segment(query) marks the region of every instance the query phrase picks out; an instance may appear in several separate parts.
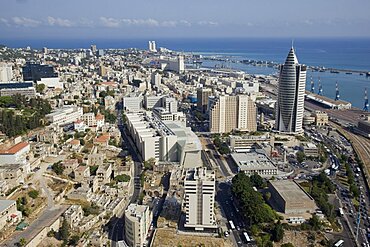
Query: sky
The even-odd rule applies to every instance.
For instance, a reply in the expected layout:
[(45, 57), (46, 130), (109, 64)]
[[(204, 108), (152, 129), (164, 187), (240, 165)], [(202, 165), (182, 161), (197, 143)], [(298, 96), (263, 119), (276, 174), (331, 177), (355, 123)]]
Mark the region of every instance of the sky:
[(370, 37), (370, 0), (222, 0), (101, 0), (1, 0), (0, 17), (0, 38), (9, 39), (62, 39), (107, 38), (111, 39), (158, 38), (168, 38), (251, 37)]

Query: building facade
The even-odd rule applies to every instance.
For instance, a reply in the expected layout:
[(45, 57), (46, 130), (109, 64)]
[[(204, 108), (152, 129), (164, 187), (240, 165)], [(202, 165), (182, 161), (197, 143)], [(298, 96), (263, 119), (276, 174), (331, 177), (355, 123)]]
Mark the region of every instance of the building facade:
[(215, 133), (227, 133), (233, 130), (237, 129), (241, 131), (257, 131), (257, 123), (256, 116), (257, 112), (255, 104), (249, 96), (245, 95), (238, 95), (236, 96), (221, 96), (217, 97), (210, 108), (209, 115), (209, 121), (210, 119), (209, 128), (210, 132)]
[(292, 47), (286, 59), (285, 63), (281, 66), (278, 87), (278, 98), (276, 106), (276, 120), (275, 127), (277, 131), (290, 134), (294, 134), (301, 133), (303, 130), (302, 126), (303, 122), (305, 88), (306, 78), (306, 71), (307, 69), (305, 65), (299, 65), (294, 49)]
[(212, 89), (210, 88), (202, 88), (204, 87), (197, 89), (197, 108), (200, 112), (205, 113), (206, 113), (208, 106), (208, 100), (209, 96), (212, 96)]
[(150, 211), (148, 206), (135, 204), (130, 204), (125, 212), (125, 237), (127, 245), (131, 247), (142, 247), (146, 245), (146, 239), (150, 224), (151, 221), (150, 216)]
[(208, 170), (204, 167), (198, 167), (200, 168), (191, 169), (187, 171), (184, 183), (185, 191), (183, 204), (186, 216), (185, 224), (184, 226), (188, 228), (192, 228), (197, 231), (201, 231), (205, 229), (212, 229), (217, 228), (214, 211), (215, 193), (215, 171)]

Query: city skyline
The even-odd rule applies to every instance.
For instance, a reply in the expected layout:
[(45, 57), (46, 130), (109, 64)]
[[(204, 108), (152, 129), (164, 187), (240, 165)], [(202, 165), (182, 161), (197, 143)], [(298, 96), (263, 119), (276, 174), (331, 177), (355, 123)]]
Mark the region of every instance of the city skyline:
[[(253, 2), (235, 0), (230, 3), (222, 2), (216, 4), (210, 1), (200, 1), (176, 2), (165, 0), (158, 2), (148, 2), (142, 1), (132, 2), (112, 0), (106, 5), (97, 0), (91, 1), (82, 0), (77, 3), (70, 1), (19, 0), (15, 1), (5, 0), (3, 4), (5, 8), (0, 9), (0, 29), (4, 38), (10, 39), (31, 38), (91, 38), (104, 37), (109, 38), (192, 37), (370, 37), (369, 25), (370, 19), (367, 15), (370, 3), (363, 0), (357, 0), (356, 4), (346, 1), (335, 1), (335, 11), (333, 11), (333, 1), (327, 1), (293, 2), (285, 1), (277, 3), (273, 1)], [(285, 14), (288, 9), (290, 14)]]

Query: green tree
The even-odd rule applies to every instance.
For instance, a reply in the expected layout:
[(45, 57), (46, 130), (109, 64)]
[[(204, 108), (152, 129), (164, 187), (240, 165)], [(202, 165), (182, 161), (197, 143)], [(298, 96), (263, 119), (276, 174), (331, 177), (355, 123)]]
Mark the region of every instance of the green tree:
[(130, 180), (130, 176), (125, 174), (121, 175), (117, 175), (114, 179), (115, 181), (120, 182), (128, 182)]
[(70, 235), (70, 227), (67, 221), (64, 219), (62, 223), (62, 225), (59, 232), (61, 240), (62, 240), (66, 243), (67, 243)]
[(274, 242), (278, 242), (282, 240), (284, 236), (284, 229), (282, 225), (279, 220), (279, 222), (275, 224), (272, 230), (272, 239)]
[(261, 189), (263, 187), (264, 183), (264, 181), (262, 177), (256, 173), (250, 176), (250, 180), (253, 186), (254, 186), (259, 189)]
[(296, 154), (297, 161), (300, 163), (302, 163), (303, 162), (305, 158), (305, 154), (301, 151), (298, 151)]
[(64, 166), (60, 163), (62, 162), (56, 162), (58, 163), (54, 163), (52, 166), (52, 170), (58, 175), (59, 175), (63, 174), (64, 168)]
[(74, 235), (70, 238), (69, 245), (74, 246), (76, 246), (78, 243), (80, 239), (81, 238), (77, 235)]
[(32, 199), (36, 199), (38, 197), (39, 193), (37, 190), (32, 190), (28, 192), (28, 194)]
[(280, 246), (282, 247), (293, 247), (295, 246), (291, 243), (285, 243)]
[(26, 239), (22, 237), (23, 238), (20, 238), (19, 242), (19, 246), (25, 246), (27, 244), (27, 240)]
[(38, 93), (42, 93), (45, 89), (45, 84), (40, 83), (42, 84), (37, 84), (36, 86), (36, 90)]

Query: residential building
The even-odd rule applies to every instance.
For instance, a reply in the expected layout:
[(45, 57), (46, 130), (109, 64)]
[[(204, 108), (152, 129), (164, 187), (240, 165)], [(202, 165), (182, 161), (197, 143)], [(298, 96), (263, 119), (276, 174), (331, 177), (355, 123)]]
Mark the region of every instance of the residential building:
[(68, 224), (72, 229), (77, 229), (77, 227), (79, 223), (83, 218), (84, 217), (84, 213), (82, 208), (81, 205), (71, 205), (64, 213), (64, 217)]
[(278, 87), (278, 98), (276, 106), (276, 118), (275, 127), (277, 131), (292, 134), (302, 133), (303, 129), (302, 127), (303, 121), (305, 87), (307, 66), (299, 64), (293, 47), (292, 47), (286, 59), (285, 63), (281, 66)]
[(0, 232), (6, 225), (15, 223), (21, 220), (22, 216), (22, 213), (18, 211), (17, 210), (16, 201), (12, 200), (0, 200)]
[(153, 74), (152, 72), (151, 79), (151, 84), (156, 87), (159, 87), (161, 85), (161, 81), (162, 77), (160, 73), (156, 72), (154, 72)]
[(178, 73), (182, 73), (185, 72), (185, 62), (184, 57), (183, 55), (179, 55), (175, 58), (169, 57), (160, 56), (159, 63), (160, 63), (160, 67), (162, 70), (169, 71), (174, 71)]
[(198, 231), (202, 231), (205, 229), (213, 229), (217, 227), (214, 210), (215, 200), (215, 171), (211, 170), (207, 170), (207, 168), (203, 167), (199, 167), (197, 168), (188, 170), (185, 177), (184, 185), (185, 191), (183, 204), (186, 216), (186, 218), (184, 226), (188, 228), (192, 228)]
[(96, 174), (97, 177), (99, 182), (103, 184), (109, 183), (112, 173), (112, 165), (110, 164), (105, 164), (103, 165), (98, 167)]
[(257, 131), (257, 119), (256, 105), (250, 97), (246, 95), (238, 95), (236, 96), (220, 96), (216, 98), (214, 102), (210, 108), (209, 115), (209, 119), (210, 121), (209, 126), (210, 132), (215, 133), (227, 133), (232, 131), (236, 129), (242, 131)]
[(125, 211), (125, 235), (126, 243), (131, 247), (142, 247), (146, 246), (146, 239), (150, 224), (151, 220), (149, 207), (145, 205), (130, 204)]
[(202, 87), (197, 90), (197, 108), (200, 112), (205, 113), (206, 113), (208, 109), (208, 102), (209, 96), (212, 96), (212, 89), (210, 88), (206, 88)]
[(0, 165), (9, 164), (26, 164), (27, 162), (27, 156), (30, 150), (30, 146), (28, 142), (20, 142), (7, 149), (1, 150), (0, 151)]
[(148, 44), (148, 50), (151, 52), (157, 52), (156, 45), (155, 41), (149, 41)]
[(12, 81), (13, 78), (12, 65), (8, 63), (0, 63), (0, 83), (4, 82), (8, 82)]

